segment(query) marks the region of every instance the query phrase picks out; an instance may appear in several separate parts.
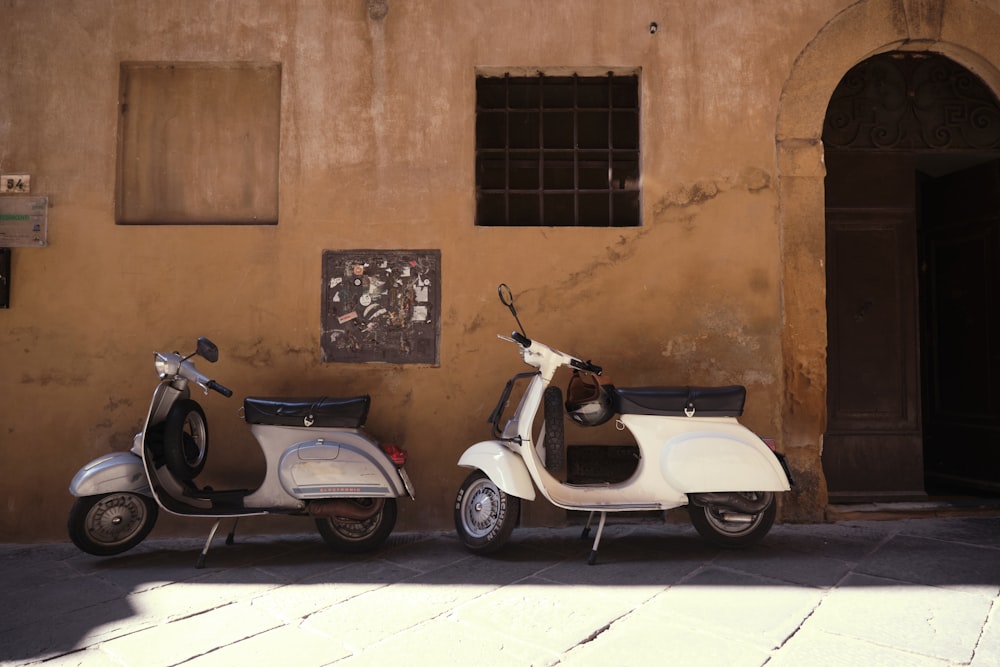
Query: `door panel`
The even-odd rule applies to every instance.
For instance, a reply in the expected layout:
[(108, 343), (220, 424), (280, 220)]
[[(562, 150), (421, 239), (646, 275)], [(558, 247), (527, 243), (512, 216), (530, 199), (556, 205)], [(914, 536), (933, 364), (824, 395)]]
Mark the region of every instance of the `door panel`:
[(912, 358), (913, 345), (912, 272), (901, 266), (901, 256), (913, 255), (906, 220), (886, 214), (880, 218), (865, 214), (831, 213), (828, 217), (828, 261), (838, 280), (828, 288), (829, 345), (836, 355), (836, 364), (831, 364), (829, 376), (828, 426), (830, 431), (867, 430), (916, 430), (919, 426), (914, 398)]
[(828, 427), (824, 439), (823, 464), (831, 502), (918, 499), (924, 497), (919, 380), (914, 170), (912, 159), (904, 154), (828, 151), (827, 210)]

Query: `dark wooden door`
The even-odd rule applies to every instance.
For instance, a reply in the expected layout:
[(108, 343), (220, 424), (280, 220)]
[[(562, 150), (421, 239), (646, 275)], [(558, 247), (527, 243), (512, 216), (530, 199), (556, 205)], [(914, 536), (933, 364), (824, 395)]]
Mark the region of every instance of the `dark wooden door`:
[(824, 440), (823, 467), (831, 502), (917, 499), (925, 496), (920, 405), (916, 260), (915, 169), (911, 154), (862, 151), (828, 151), (826, 193), (828, 376), (828, 425)]
[(828, 430), (824, 438), (823, 467), (832, 501), (918, 498), (924, 496), (925, 464), (928, 479), (945, 478), (1000, 489), (1000, 245), (1000, 170), (996, 164), (943, 177), (959, 167), (996, 158), (1000, 145), (1000, 105), (993, 90), (971, 72), (943, 55), (924, 52), (882, 53), (857, 64), (843, 78), (830, 99), (822, 133), (827, 169)]
[(924, 339), (924, 414), (925, 456), (928, 475), (934, 482), (1000, 490), (1000, 161), (994, 161), (926, 182), (921, 189), (923, 218), (921, 224), (922, 335)]

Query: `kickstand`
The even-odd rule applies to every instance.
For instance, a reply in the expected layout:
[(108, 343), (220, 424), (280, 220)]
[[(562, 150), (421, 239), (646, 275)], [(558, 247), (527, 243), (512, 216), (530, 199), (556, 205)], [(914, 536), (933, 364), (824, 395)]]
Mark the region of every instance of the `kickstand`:
[[(596, 562), (598, 549), (605, 525), (606, 517), (606, 512), (601, 511), (600, 514), (600, 518), (596, 536), (590, 553), (588, 557), (588, 565), (594, 565)], [(589, 532), (589, 525), (590, 521), (588, 518), (588, 525), (585, 529), (585, 532)], [(593, 513), (592, 511), (591, 516), (592, 518)]]
[[(214, 523), (203, 548), (199, 555), (196, 565), (196, 569), (200, 569), (204, 568), (207, 554), (215, 535), (221, 523), (221, 518)], [(231, 529), (226, 539), (226, 544), (229, 545), (233, 544), (236, 527), (239, 517), (235, 518)]]

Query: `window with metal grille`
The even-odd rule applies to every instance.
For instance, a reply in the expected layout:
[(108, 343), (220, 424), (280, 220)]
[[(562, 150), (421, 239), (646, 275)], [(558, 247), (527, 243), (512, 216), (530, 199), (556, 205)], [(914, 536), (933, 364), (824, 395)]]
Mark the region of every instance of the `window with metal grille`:
[(620, 75), (610, 73), (605, 76), (477, 76), (476, 161), (477, 226), (636, 226), (640, 225), (638, 74)]

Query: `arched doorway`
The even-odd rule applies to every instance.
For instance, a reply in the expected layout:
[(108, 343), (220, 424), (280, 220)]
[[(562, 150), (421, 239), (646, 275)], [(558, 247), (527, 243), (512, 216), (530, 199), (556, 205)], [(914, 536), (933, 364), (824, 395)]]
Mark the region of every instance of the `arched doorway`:
[(826, 165), (821, 134), (830, 98), (847, 70), (871, 55), (896, 50), (932, 51), (944, 55), (974, 72), (995, 93), (1000, 90), (1000, 41), (992, 37), (1000, 32), (1000, 13), (974, 0), (861, 0), (851, 4), (822, 24), (796, 57), (783, 87), (776, 123), (775, 144), (778, 175), (778, 218), (781, 231), (783, 392), (781, 419), (781, 443), (796, 478), (796, 486), (782, 505), (782, 519), (788, 521), (812, 521), (824, 519), (829, 499), (822, 463), (827, 429), (827, 358), (825, 200)]
[(890, 52), (874, 56), (853, 67), (841, 80), (830, 100), (822, 136), (826, 160), (827, 422), (822, 461), (831, 502), (919, 499), (944, 485), (1000, 491), (1000, 269), (1000, 156), (1000, 104), (984, 82), (947, 57), (929, 52)]

